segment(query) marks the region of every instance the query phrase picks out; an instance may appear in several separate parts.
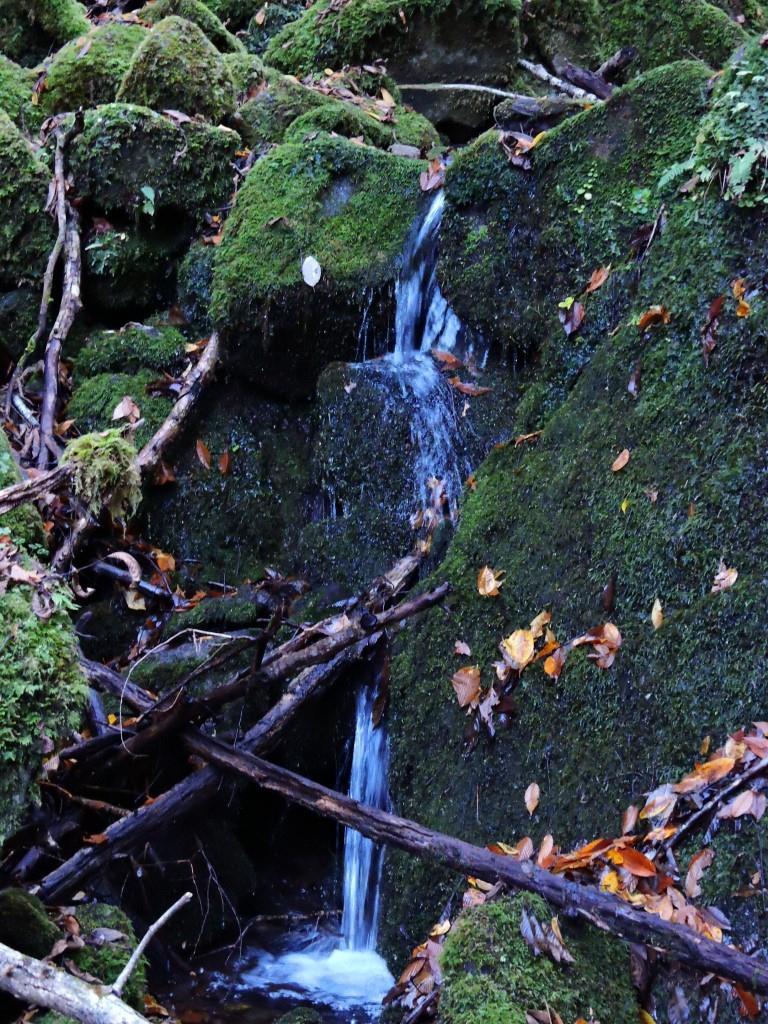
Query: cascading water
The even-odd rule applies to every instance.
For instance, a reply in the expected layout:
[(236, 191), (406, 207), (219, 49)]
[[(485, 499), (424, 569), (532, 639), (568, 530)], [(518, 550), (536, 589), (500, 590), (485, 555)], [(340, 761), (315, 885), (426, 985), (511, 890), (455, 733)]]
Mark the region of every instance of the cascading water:
[[(380, 885), (383, 850), (355, 830), (346, 829), (344, 846), (344, 866), (342, 935), (349, 950), (362, 951), (375, 950), (378, 929)], [(388, 804), (387, 783), (387, 741), (384, 729), (375, 727), (373, 717), (374, 691), (367, 686), (359, 691), (356, 707), (356, 720), (349, 795), (360, 802), (379, 808), (386, 808)]]

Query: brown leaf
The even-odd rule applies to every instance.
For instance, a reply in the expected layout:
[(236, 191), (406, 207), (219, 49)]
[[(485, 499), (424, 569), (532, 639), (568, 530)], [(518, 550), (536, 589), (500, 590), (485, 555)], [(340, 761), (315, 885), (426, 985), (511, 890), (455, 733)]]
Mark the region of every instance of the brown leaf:
[(621, 823), (621, 830), (623, 835), (631, 833), (634, 829), (638, 819), (639, 809), (636, 805), (629, 805), (625, 810), (622, 816)]
[(253, 19), (256, 25), (260, 27), (264, 25), (266, 18), (267, 10), (267, 6), (265, 3), (255, 14)]
[(477, 397), (491, 392), (493, 388), (476, 385), (470, 382), (462, 382), (459, 377), (455, 376), (448, 379), (448, 382), (456, 391), (469, 397)]
[(750, 1019), (754, 1019), (758, 1017), (760, 1013), (760, 1003), (754, 994), (746, 990), (738, 985), (734, 985), (735, 989), (740, 1001), (740, 1014)]
[(582, 324), (585, 318), (586, 312), (584, 305), (577, 301), (573, 301), (568, 307), (559, 309), (558, 314), (566, 335), (569, 336), (578, 331)]
[(651, 613), (651, 620), (655, 630), (660, 629), (664, 621), (663, 609), (659, 598), (657, 597), (654, 602)]
[(534, 633), (530, 630), (517, 630), (501, 641), (500, 649), (505, 662), (515, 671), (520, 672), (530, 663), (534, 654)]
[(540, 788), (537, 783), (533, 782), (527, 788), (524, 795), (524, 800), (526, 808), (531, 816), (533, 815), (539, 803), (540, 797)]
[(430, 162), (428, 170), (422, 171), (419, 179), (421, 190), (425, 192), (429, 192), (442, 187), (445, 180), (445, 167), (440, 159), (435, 159)]
[(486, 597), (498, 597), (500, 593), (499, 587), (503, 586), (505, 571), (495, 570), (486, 565), (479, 571), (477, 579), (477, 588), (480, 595)]
[(586, 293), (593, 293), (601, 287), (609, 277), (611, 270), (611, 264), (599, 268), (592, 272), (589, 282), (586, 288)]
[(514, 446), (517, 447), (527, 443), (532, 443), (538, 441), (542, 435), (543, 430), (539, 430), (516, 437), (514, 441)]
[(656, 305), (650, 307), (639, 319), (637, 324), (639, 331), (645, 331), (655, 326), (668, 324), (671, 320), (671, 315), (668, 309), (662, 305)]
[(229, 450), (225, 450), (218, 458), (218, 466), (219, 472), (223, 475), (227, 475), (230, 473), (231, 465), (231, 456)]
[(628, 847), (621, 850), (613, 850), (608, 852), (608, 859), (618, 864), (637, 877), (652, 877), (656, 875), (657, 871), (655, 864), (639, 851)]
[(615, 473), (619, 472), (626, 466), (630, 459), (630, 449), (624, 448), (611, 465), (611, 470)]
[(156, 469), (153, 475), (153, 483), (157, 486), (162, 486), (176, 481), (175, 475), (172, 469), (168, 464), (161, 460)]
[(111, 418), (114, 421), (121, 419), (127, 418), (132, 424), (137, 422), (141, 416), (140, 410), (138, 406), (131, 396), (124, 396), (114, 409)]
[(480, 668), (476, 666), (468, 666), (460, 669), (452, 676), (452, 684), (457, 696), (459, 706), (463, 708), (478, 702), (481, 688), (480, 679)]
[(196, 442), (196, 453), (199, 461), (206, 469), (210, 469), (211, 465), (211, 454), (209, 449), (202, 439), (198, 439)]
[(693, 856), (689, 864), (684, 886), (686, 895), (690, 898), (695, 898), (701, 895), (701, 888), (699, 883), (705, 870), (712, 864), (715, 855), (713, 849), (709, 848), (704, 848)]
[(738, 578), (738, 571), (734, 568), (728, 568), (722, 558), (718, 570), (715, 576), (711, 590), (712, 594), (718, 593), (733, 586)]

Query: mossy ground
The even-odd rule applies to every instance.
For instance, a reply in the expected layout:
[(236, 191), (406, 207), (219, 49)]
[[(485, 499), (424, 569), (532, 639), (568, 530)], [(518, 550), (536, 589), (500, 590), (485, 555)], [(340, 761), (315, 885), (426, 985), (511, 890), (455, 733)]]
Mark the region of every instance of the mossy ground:
[[(666, 225), (641, 262), (617, 277), (612, 289), (587, 298), (581, 365), (564, 386), (559, 372), (530, 387), (537, 401), (520, 403), (527, 427), (545, 430), (537, 446), (495, 450), (477, 475), (477, 489), (466, 496), (457, 535), (433, 581), (449, 579), (454, 587), (451, 618), (432, 615), (411, 630), (392, 669), (392, 791), (399, 811), (476, 841), (551, 833), (564, 844), (616, 831), (620, 809), (655, 783), (674, 779), (692, 763), (705, 734), (722, 741), (726, 733), (762, 714), (764, 658), (755, 630), (766, 595), (760, 556), (764, 540), (764, 436), (768, 430), (767, 353), (768, 309), (760, 291), (754, 296), (749, 317), (738, 318), (730, 282), (741, 275), (758, 287), (767, 269), (762, 245), (763, 217), (716, 199), (669, 196)], [(519, 712), (510, 727), (463, 759), (461, 737), (464, 721), (450, 685), (454, 640), (465, 639), (489, 682), (498, 641), (546, 607), (562, 640), (611, 617), (625, 638), (614, 668), (604, 673), (577, 651), (556, 684), (537, 665), (525, 672), (516, 696)], [(400, 894), (390, 906), (387, 923), (414, 919), (413, 891), (435, 890), (438, 884), (396, 857), (390, 859), (390, 883)], [(618, 254), (596, 248), (573, 259), (568, 221), (558, 248), (567, 253), (570, 272), (557, 278), (566, 294), (576, 293), (594, 269)], [(727, 296), (716, 350), (705, 365), (700, 334), (710, 303), (719, 293)], [(485, 564), (507, 571), (500, 598), (482, 599), (474, 586), (477, 572)], [(560, 366), (567, 365), (573, 344), (558, 325), (552, 308), (544, 353), (562, 352)], [(644, 333), (635, 324), (640, 313), (657, 303), (671, 310), (671, 323)], [(739, 583), (729, 592), (709, 594), (720, 558), (739, 569)], [(524, 809), (523, 791), (533, 779), (541, 784), (542, 802), (532, 819)], [(562, 153), (561, 178), (580, 168), (576, 148)], [(609, 617), (601, 605), (601, 592), (615, 576), (615, 605)], [(627, 391), (628, 378), (639, 361), (642, 387), (636, 401)], [(650, 622), (650, 609), (659, 597), (666, 620), (657, 632)], [(614, 457), (626, 446), (632, 456), (621, 473), (610, 471)], [(600, 310), (611, 306), (610, 328)]]
[(197, 114), (214, 123), (218, 123), (234, 110), (234, 84), (220, 53), (198, 25), (173, 14), (158, 22), (134, 54), (116, 97), (122, 102), (141, 104), (157, 110), (178, 110), (191, 116)]
[(457, 919), (447, 937), (440, 959), (444, 980), (440, 1001), (440, 1020), (446, 1024), (525, 1024), (526, 1012), (549, 1008), (567, 1021), (583, 1018), (629, 1024), (637, 1020), (637, 1005), (629, 974), (629, 957), (626, 947), (594, 929), (566, 924), (562, 928), (565, 945), (576, 961), (570, 966), (559, 965), (545, 955), (535, 957), (521, 935), (521, 920), (523, 909), (542, 923), (549, 923), (553, 912), (541, 898), (520, 894), (464, 911)]
[(84, 36), (71, 41), (55, 54), (47, 70), (39, 105), (46, 114), (77, 110), (80, 106), (87, 108), (114, 101), (119, 87), (134, 52), (147, 34), (146, 29), (140, 25), (115, 22), (93, 28)]

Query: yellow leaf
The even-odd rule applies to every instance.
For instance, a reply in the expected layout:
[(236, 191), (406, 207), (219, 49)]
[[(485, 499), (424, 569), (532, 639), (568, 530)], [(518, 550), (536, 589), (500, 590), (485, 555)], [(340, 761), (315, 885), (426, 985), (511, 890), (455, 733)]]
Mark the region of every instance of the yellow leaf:
[(109, 725), (115, 725), (118, 720), (116, 715), (112, 713), (108, 713), (107, 720)]
[(446, 934), (451, 929), (451, 921), (446, 919), (440, 922), (433, 927), (430, 933), (430, 938), (438, 938)]
[(660, 629), (664, 621), (664, 617), (661, 603), (658, 597), (654, 601), (651, 614), (651, 620), (655, 630)]
[(477, 588), (480, 595), (486, 597), (494, 597), (499, 596), (500, 591), (500, 587), (503, 583), (503, 579), (506, 574), (504, 571), (495, 570), (486, 565), (479, 571), (477, 579)]
[(736, 312), (737, 317), (741, 318), (745, 318), (749, 316), (751, 311), (751, 308), (748, 302), (743, 299), (739, 300), (737, 305)]
[(626, 514), (630, 506), (629, 500), (625, 498), (620, 505), (620, 509), (623, 514)]
[(534, 653), (534, 633), (530, 630), (516, 630), (502, 641), (501, 648), (505, 659), (515, 671), (522, 671), (530, 662)]
[(551, 621), (551, 613), (545, 610), (538, 614), (530, 623), (530, 630), (534, 639), (537, 639), (544, 634), (544, 629)]
[(643, 1009), (639, 1009), (638, 1013), (641, 1024), (656, 1024), (655, 1020), (651, 1014), (647, 1011)]
[(480, 670), (478, 666), (467, 666), (457, 671), (452, 678), (452, 684), (457, 696), (459, 706), (463, 708), (478, 700), (480, 692)]
[(538, 806), (540, 797), (540, 789), (537, 783), (533, 782), (527, 787), (524, 798), (526, 807), (530, 815), (532, 815)]

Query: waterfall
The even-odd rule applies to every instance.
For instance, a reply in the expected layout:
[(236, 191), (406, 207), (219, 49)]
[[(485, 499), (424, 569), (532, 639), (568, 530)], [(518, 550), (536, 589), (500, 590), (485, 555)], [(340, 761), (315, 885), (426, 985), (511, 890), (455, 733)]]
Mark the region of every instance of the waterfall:
[[(343, 900), (342, 933), (347, 947), (352, 950), (375, 950), (378, 930), (380, 884), (383, 856), (383, 850), (357, 831), (346, 829), (344, 845)], [(356, 720), (349, 790), (349, 796), (363, 803), (379, 808), (386, 808), (388, 804), (387, 787), (387, 743), (384, 728), (375, 728), (373, 720), (374, 690), (370, 687), (364, 687), (359, 692), (356, 703)]]

